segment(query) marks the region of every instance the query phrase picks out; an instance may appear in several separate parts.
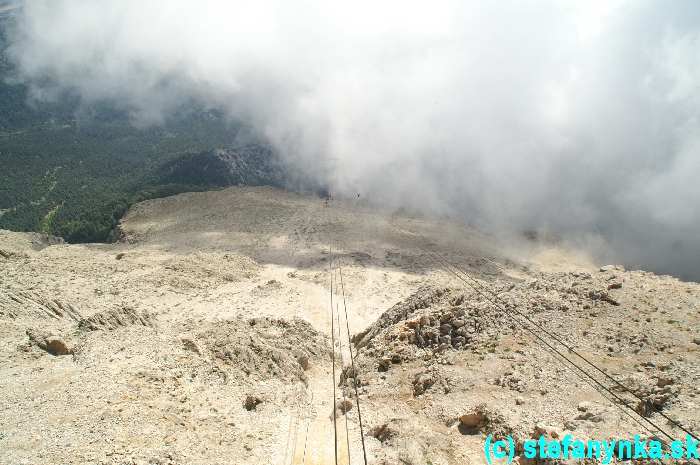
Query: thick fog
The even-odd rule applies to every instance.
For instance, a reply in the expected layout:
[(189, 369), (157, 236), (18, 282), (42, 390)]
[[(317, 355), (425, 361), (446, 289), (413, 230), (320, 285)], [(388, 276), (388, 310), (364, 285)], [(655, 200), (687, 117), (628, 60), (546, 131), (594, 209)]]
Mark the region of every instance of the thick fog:
[(51, 98), (64, 90), (78, 93), (85, 103), (111, 99), (130, 112), (136, 125), (158, 124), (183, 103), (195, 100), (247, 123), (294, 165), (343, 194), (360, 194), (374, 202), (452, 215), (492, 232), (545, 231), (584, 245), (596, 244), (593, 251), (624, 263), (700, 281), (700, 1), (683, 1), (439, 1), (236, 1), (36, 0), (25, 4), (13, 35), (12, 58), (19, 68), (19, 78), (31, 84), (34, 98)]

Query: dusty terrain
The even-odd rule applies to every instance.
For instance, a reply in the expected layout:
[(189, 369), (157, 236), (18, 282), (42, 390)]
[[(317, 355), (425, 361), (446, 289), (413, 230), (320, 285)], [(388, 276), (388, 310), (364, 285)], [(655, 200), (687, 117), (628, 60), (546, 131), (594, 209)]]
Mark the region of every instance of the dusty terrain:
[(501, 244), (495, 239), (446, 221), (370, 209), (358, 201), (325, 201), (268, 188), (234, 188), (213, 192), (188, 194), (140, 203), (123, 219), (119, 244), (69, 245), (33, 234), (0, 231), (0, 464), (329, 464), (334, 462), (333, 395), (331, 344), (331, 273), (333, 269), (336, 342), (337, 427), (339, 463), (357, 464), (363, 463), (343, 301), (347, 304), (368, 462), (378, 464), (481, 464), (484, 435), (510, 434), (519, 439), (541, 434), (560, 435), (567, 430), (582, 438), (627, 437), (648, 432), (568, 368), (529, 331), (486, 298), (440, 266), (433, 252), (458, 265), (507, 307), (521, 311), (537, 325), (558, 336), (638, 394), (642, 401), (618, 390), (634, 408), (680, 438), (685, 436), (660, 416), (659, 410), (698, 434), (700, 424), (700, 285), (594, 262), (569, 249), (533, 242)]

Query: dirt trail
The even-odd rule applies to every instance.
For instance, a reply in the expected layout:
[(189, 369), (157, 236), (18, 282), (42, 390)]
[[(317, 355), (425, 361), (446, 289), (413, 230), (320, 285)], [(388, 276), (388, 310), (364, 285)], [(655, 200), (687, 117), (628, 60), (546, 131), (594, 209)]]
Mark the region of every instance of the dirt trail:
[[(310, 376), (308, 391), (309, 401), (309, 409), (302, 409), (300, 416), (293, 416), (289, 419), (298, 426), (292, 429), (289, 458), (293, 464), (321, 465), (335, 464), (334, 434), (332, 416), (332, 389), (330, 368), (327, 372), (325, 370), (318, 370)], [(344, 417), (339, 414), (337, 418), (338, 452), (338, 463), (347, 465), (347, 441), (345, 431)], [(353, 423), (349, 423), (350, 429), (351, 447), (356, 447), (355, 442), (359, 440), (358, 433), (352, 429)], [(352, 464), (358, 463), (353, 460)]]

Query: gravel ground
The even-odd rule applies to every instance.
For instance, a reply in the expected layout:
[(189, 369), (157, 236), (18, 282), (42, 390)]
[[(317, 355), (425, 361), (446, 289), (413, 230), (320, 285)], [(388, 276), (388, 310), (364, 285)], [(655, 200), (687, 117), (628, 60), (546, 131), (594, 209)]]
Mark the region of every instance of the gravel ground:
[[(136, 204), (121, 223), (121, 241), (114, 244), (68, 245), (40, 235), (0, 231), (0, 404), (0, 464), (239, 464), (333, 463), (333, 411), (337, 418), (340, 462), (356, 464), (363, 463), (346, 333), (343, 294), (347, 303), (369, 464), (483, 464), (482, 448), (485, 434), (511, 434), (519, 440), (539, 434), (602, 438), (650, 434), (573, 373), (532, 334), (553, 333), (638, 394), (644, 401), (618, 390), (633, 408), (679, 437), (658, 412), (676, 418), (693, 431), (700, 432), (700, 285), (596, 262), (574, 249), (522, 239), (505, 242), (444, 220), (373, 209), (356, 201), (331, 201), (265, 188), (234, 188), (213, 192), (185, 194)], [(437, 252), (465, 270), (504, 305), (502, 309), (443, 269), (428, 251)], [(334, 270), (335, 341), (343, 350), (336, 350), (336, 406), (332, 394), (330, 268)], [(536, 326), (508, 317), (516, 310), (526, 315)], [(339, 287), (338, 264), (342, 265), (344, 292)]]

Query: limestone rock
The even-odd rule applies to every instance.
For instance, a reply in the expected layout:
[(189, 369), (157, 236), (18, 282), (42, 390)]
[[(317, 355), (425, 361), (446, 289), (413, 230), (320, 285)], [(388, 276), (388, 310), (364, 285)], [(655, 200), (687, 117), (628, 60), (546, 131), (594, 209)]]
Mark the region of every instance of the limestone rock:
[(374, 427), (370, 429), (369, 434), (373, 437), (377, 439), (382, 443), (385, 443), (396, 437), (400, 435), (399, 427), (404, 420), (397, 419), (393, 419), (388, 422)]
[(581, 412), (586, 412), (590, 410), (591, 410), (592, 406), (591, 402), (585, 401), (583, 401), (579, 403), (577, 407), (577, 410)]
[(252, 395), (247, 395), (244, 402), (244, 406), (246, 410), (251, 411), (256, 410), (258, 405), (264, 402), (263, 401), (263, 400), (256, 396)]
[(62, 355), (68, 355), (72, 353), (71, 350), (63, 339), (57, 336), (50, 336), (45, 339), (46, 345), (46, 350), (53, 355), (59, 356)]
[(342, 414), (344, 414), (351, 410), (353, 408), (353, 404), (351, 400), (347, 399), (341, 399), (343, 400), (338, 400), (336, 403), (336, 410)]
[(462, 426), (468, 429), (478, 429), (486, 423), (487, 419), (486, 415), (483, 408), (478, 407), (473, 410), (460, 416), (459, 421)]
[(79, 328), (86, 331), (105, 330), (114, 330), (118, 328), (133, 325), (139, 325), (151, 327), (155, 326), (155, 317), (146, 311), (140, 311), (128, 306), (120, 306), (120, 307), (94, 314), (89, 317), (81, 319), (78, 324)]
[(620, 306), (620, 303), (611, 297), (607, 292), (603, 291), (597, 291), (591, 290), (588, 295), (592, 300), (598, 300), (606, 302), (616, 306)]
[(436, 381), (434, 375), (429, 372), (422, 372), (417, 374), (414, 378), (413, 385), (414, 396), (419, 396), (427, 391), (430, 387), (434, 385)]
[(561, 431), (557, 428), (552, 426), (541, 423), (535, 424), (532, 434), (531, 438), (535, 439), (539, 438), (543, 436), (554, 439), (560, 438), (562, 435)]
[(295, 350), (297, 351), (294, 351), (294, 356), (299, 364), (302, 368), (305, 372), (306, 371), (310, 368), (310, 364), (308, 355), (303, 352), (299, 350)]
[(44, 331), (33, 329), (27, 329), (26, 333), (29, 338), (31, 343), (51, 354), (57, 356), (64, 355), (68, 355), (72, 353), (72, 351), (64, 340), (60, 336)]
[(624, 266), (620, 265), (605, 265), (600, 268), (600, 272), (619, 271), (625, 271), (625, 270)]
[(198, 345), (194, 340), (185, 337), (181, 339), (184, 349), (195, 353), (199, 355), (201, 355), (201, 350)]

